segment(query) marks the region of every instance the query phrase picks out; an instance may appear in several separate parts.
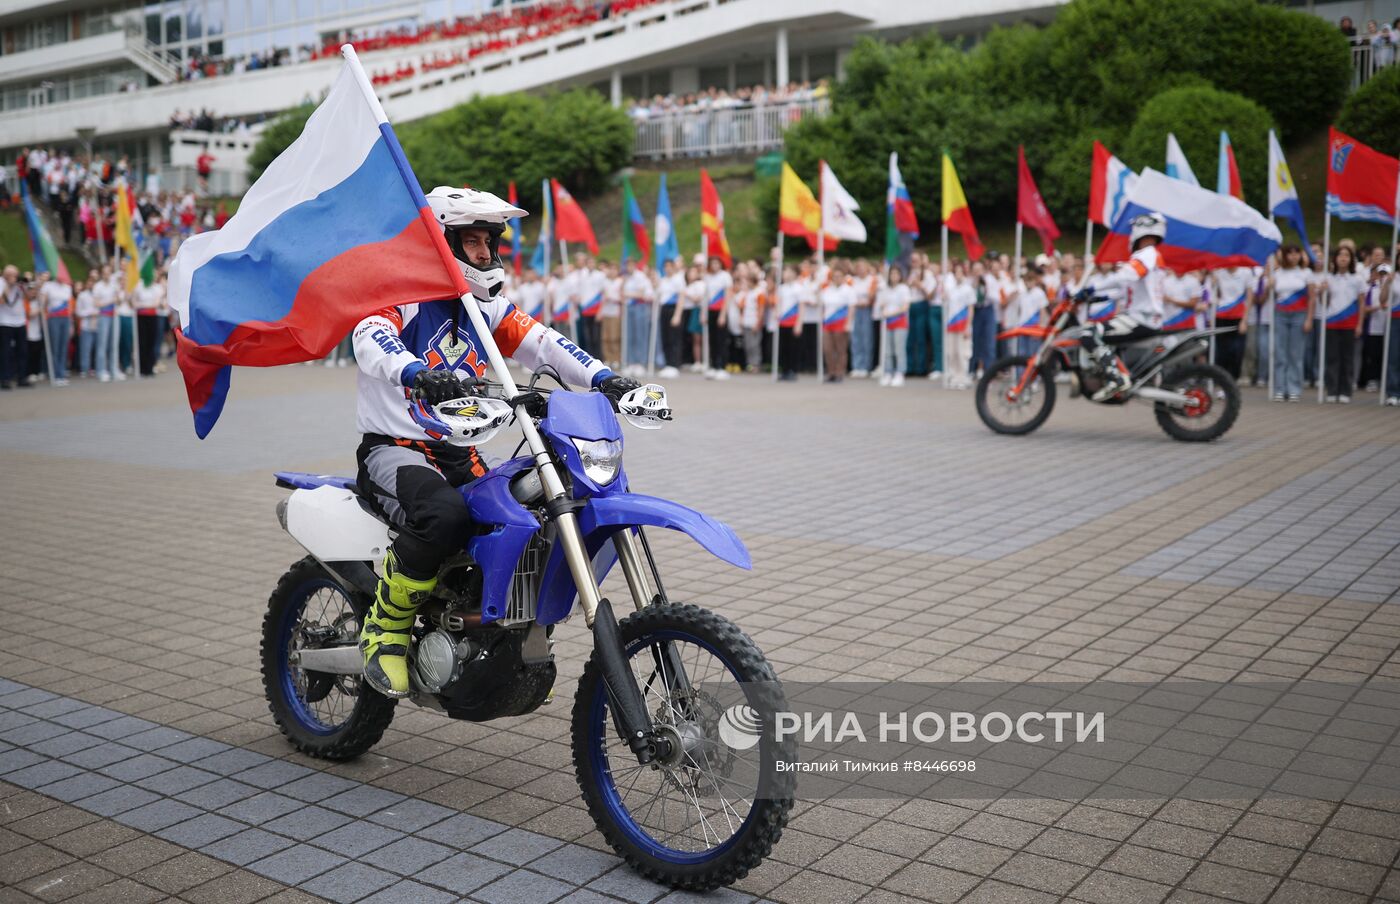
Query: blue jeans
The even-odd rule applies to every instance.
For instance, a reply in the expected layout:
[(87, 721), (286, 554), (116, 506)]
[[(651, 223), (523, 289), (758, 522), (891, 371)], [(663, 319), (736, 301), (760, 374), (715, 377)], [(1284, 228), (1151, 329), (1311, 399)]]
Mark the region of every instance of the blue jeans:
[(1029, 336), (1020, 336), (1014, 340), (1016, 344), (1016, 354), (1028, 357), (1034, 356), (1038, 350), (1040, 344), (1042, 340)]
[(996, 336), (998, 331), (997, 312), (993, 306), (989, 305), (984, 307), (974, 309), (972, 327), (973, 351), (968, 372), (975, 373), (979, 370), (988, 370), (994, 362), (996, 353)]
[(928, 328), (930, 347), (931, 348), (929, 372), (942, 372), (944, 368), (943, 327), (943, 305), (930, 304)]
[[(1306, 318), (1306, 311), (1288, 312), (1274, 311), (1274, 327), (1277, 331), (1274, 342), (1277, 359), (1275, 363), (1275, 392), (1290, 396), (1302, 396), (1304, 369), (1308, 346), (1307, 337), (1303, 331), (1303, 324)], [(1268, 336), (1269, 327), (1265, 326), (1261, 331), (1259, 356), (1263, 367), (1267, 367), (1269, 351), (1264, 343)]]
[(624, 352), (624, 365), (645, 365), (647, 360), (647, 352), (650, 340), (651, 316), (651, 305), (643, 303), (637, 303), (628, 301), (626, 309), (627, 325), (627, 340)]
[(853, 371), (870, 372), (873, 368), (874, 329), (870, 306), (856, 306), (853, 310), (851, 345), (851, 366)]
[(93, 358), (95, 342), (97, 335), (97, 330), (80, 330), (78, 337), (78, 362), (77, 367), (79, 375), (94, 372), (94, 365)]
[(911, 304), (909, 315), (907, 362), (907, 374), (921, 377), (929, 372), (931, 363), (930, 358), (932, 350), (928, 341), (929, 333), (930, 306), (927, 300), (918, 300)]
[(96, 369), (99, 375), (110, 374), (115, 368), (111, 366), (114, 317), (99, 316), (96, 340)]
[(1400, 397), (1400, 320), (1392, 311), (1392, 316), (1389, 322), (1389, 339), (1388, 360), (1386, 364), (1384, 395), (1388, 397)]
[(68, 348), (72, 330), (72, 320), (67, 317), (58, 317), (48, 320), (49, 353), (52, 361), (54, 380), (67, 379), (67, 370)]

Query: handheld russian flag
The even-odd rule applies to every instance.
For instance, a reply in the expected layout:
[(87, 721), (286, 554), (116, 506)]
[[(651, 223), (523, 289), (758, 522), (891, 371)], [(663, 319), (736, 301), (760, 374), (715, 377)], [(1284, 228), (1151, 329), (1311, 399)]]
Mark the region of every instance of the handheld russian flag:
[(1194, 186), (1199, 186), (1199, 182), (1174, 134), (1169, 132), (1167, 138), (1166, 163), (1166, 175)]
[(48, 273), (59, 282), (71, 286), (72, 280), (66, 266), (32, 204), (26, 182), (21, 180), (20, 185), (25, 222), (28, 230), (35, 273)]
[(1222, 130), (1220, 134), (1220, 145), (1217, 175), (1217, 192), (1240, 200), (1244, 199), (1241, 180), (1230, 139), (1226, 131)]
[(985, 251), (977, 232), (967, 200), (950, 157), (945, 151), (942, 157), (942, 217), (944, 225), (950, 230), (961, 234), (969, 257), (972, 261), (980, 260)]
[(1379, 152), (1333, 128), (1329, 128), (1329, 163), (1327, 177), (1327, 213), (1340, 219), (1390, 223), (1395, 220), (1397, 204), (1397, 184), (1400, 180), (1400, 159)]
[(597, 256), (599, 250), (594, 231), (583, 209), (567, 190), (556, 179), (550, 179), (555, 203), (553, 207), (555, 238), (567, 242), (583, 242), (591, 254)]
[(349, 45), (343, 46), (346, 63), (324, 101), (310, 117), (300, 137), (270, 164), (260, 179), (246, 193), (237, 213), (220, 230), (193, 236), (182, 244), (170, 270), (169, 301), (178, 314), (177, 354), (199, 437), (206, 437), (220, 415), (228, 393), (231, 365), (274, 366), (323, 358), (363, 317), (386, 307), (461, 296), (469, 291), (394, 133)]
[[(520, 217), (508, 219), (507, 231), (511, 246), (511, 253), (514, 275), (518, 277), (521, 273), (522, 267), (522, 242)], [(513, 207), (518, 207), (516, 183), (512, 180), (508, 184), (508, 202)]]
[(552, 200), (549, 181), (545, 179), (542, 183), (542, 202), (541, 227), (536, 246), (531, 259), (531, 267), (536, 273), (548, 277), (546, 270), (550, 244), (553, 240), (551, 229), (552, 219)]
[(1110, 226), (1116, 221), (1129, 193), (1137, 181), (1137, 174), (1123, 163), (1096, 140), (1094, 144), (1088, 217), (1092, 222), (1104, 226)]
[(661, 173), (654, 227), (655, 231), (656, 265), (658, 272), (664, 272), (665, 263), (681, 259), (678, 243), (674, 230), (667, 184), (667, 173)]
[(645, 221), (628, 178), (624, 177), (623, 181), (624, 193), (623, 203), (624, 227), (622, 235), (621, 258), (624, 265), (632, 259), (646, 265), (650, 258), (651, 245)]
[(911, 241), (916, 240), (919, 236), (918, 222), (912, 200), (899, 170), (897, 153), (891, 152), (889, 160), (889, 180), (887, 190), (886, 260), (891, 263), (903, 255), (900, 238), (904, 237)]
[(1306, 232), (1306, 225), (1296, 189), (1275, 132), (1271, 129), (1269, 133), (1269, 189), (1268, 204), (1271, 215), (1284, 219), (1299, 235), (1304, 252), (1312, 263), (1317, 263)]
[(1240, 200), (1195, 186), (1191, 186), (1149, 168), (1141, 176), (1095, 257), (1100, 264), (1129, 260), (1131, 252), (1129, 244), (1133, 218), (1151, 212), (1158, 212), (1167, 219), (1165, 239), (1157, 246), (1166, 267), (1178, 272), (1205, 269), (1262, 266), (1281, 242), (1281, 234), (1274, 224)]

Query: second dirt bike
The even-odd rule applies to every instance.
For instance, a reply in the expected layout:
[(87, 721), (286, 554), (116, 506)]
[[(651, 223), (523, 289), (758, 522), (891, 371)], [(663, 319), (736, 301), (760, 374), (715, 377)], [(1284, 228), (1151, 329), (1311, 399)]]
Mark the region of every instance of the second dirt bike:
[(1077, 296), (1059, 301), (1051, 313), (1049, 327), (1022, 327), (1002, 333), (999, 338), (1030, 337), (1041, 341), (1033, 355), (1010, 355), (997, 360), (977, 383), (976, 402), (979, 416), (992, 431), (1010, 435), (1027, 435), (1043, 425), (1053, 410), (1057, 395), (1056, 374), (1068, 373), (1071, 397), (1080, 395), (1099, 404), (1122, 405), (1137, 398), (1152, 403), (1158, 424), (1171, 438), (1191, 442), (1213, 441), (1226, 433), (1237, 419), (1242, 404), (1238, 386), (1225, 369), (1200, 359), (1207, 351), (1212, 337), (1233, 328), (1211, 328), (1135, 335), (1117, 340), (1110, 334), (1105, 337), (1129, 370), (1128, 386), (1104, 399), (1095, 399), (1105, 380), (1082, 347), (1081, 340), (1094, 325), (1080, 324), (1074, 312), (1079, 305), (1093, 299)]

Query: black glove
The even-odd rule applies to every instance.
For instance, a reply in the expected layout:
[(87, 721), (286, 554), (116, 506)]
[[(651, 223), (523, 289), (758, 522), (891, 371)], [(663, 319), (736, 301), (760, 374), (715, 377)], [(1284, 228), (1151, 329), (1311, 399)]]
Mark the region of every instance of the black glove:
[(430, 405), (435, 405), (461, 397), (465, 394), (462, 384), (454, 372), (446, 370), (435, 370), (425, 369), (418, 372), (414, 379), (412, 393), (413, 398), (421, 400)]
[(641, 384), (629, 377), (614, 374), (607, 377), (598, 384), (598, 390), (603, 394), (608, 397), (614, 408), (616, 408), (622, 397), (633, 390), (639, 388)]

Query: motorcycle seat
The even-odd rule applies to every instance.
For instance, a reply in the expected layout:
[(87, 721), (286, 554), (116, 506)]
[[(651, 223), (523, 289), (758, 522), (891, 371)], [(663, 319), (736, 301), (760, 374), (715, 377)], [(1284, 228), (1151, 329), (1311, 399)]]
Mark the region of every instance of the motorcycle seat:
[(323, 486), (329, 486), (357, 493), (356, 479), (352, 477), (313, 474), (304, 472), (274, 472), (277, 486), (286, 489), (313, 489)]

